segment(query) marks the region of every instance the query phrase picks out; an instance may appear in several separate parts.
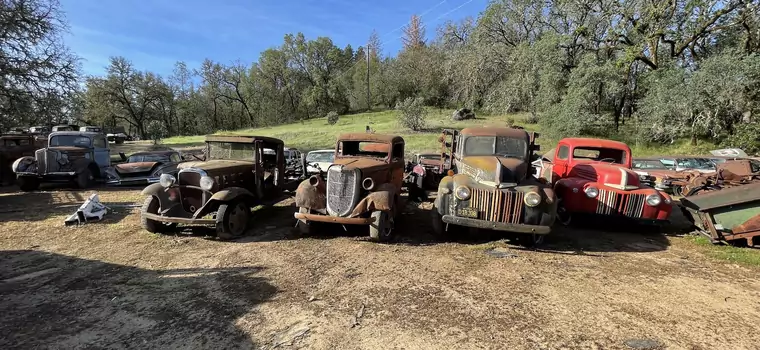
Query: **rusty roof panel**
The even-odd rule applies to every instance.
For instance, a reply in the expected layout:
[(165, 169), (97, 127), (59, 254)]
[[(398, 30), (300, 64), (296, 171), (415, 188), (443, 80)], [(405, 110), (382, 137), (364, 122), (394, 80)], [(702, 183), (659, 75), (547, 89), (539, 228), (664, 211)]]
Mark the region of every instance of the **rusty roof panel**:
[(207, 135), (205, 142), (219, 142), (242, 143), (252, 143), (257, 140), (260, 140), (266, 143), (283, 144), (283, 141), (279, 139), (270, 137), (247, 135)]
[(472, 136), (502, 136), (514, 138), (521, 138), (527, 140), (530, 138), (528, 132), (523, 129), (519, 129), (503, 127), (468, 127), (460, 131), (460, 134)]
[(696, 210), (704, 211), (716, 208), (755, 201), (760, 201), (760, 182), (756, 182), (750, 184), (732, 187), (719, 190), (682, 198), (681, 203), (687, 207)]
[(338, 136), (338, 141), (366, 141), (388, 143), (404, 143), (404, 139), (400, 136), (392, 135), (369, 133), (345, 133)]

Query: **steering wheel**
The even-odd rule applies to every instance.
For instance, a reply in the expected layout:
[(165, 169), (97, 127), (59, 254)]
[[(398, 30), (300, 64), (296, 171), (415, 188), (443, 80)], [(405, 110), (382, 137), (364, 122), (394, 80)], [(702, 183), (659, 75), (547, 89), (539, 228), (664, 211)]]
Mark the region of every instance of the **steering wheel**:
[(599, 162), (604, 162), (615, 163), (616, 161), (616, 159), (612, 158), (602, 158), (604, 159), (600, 159)]

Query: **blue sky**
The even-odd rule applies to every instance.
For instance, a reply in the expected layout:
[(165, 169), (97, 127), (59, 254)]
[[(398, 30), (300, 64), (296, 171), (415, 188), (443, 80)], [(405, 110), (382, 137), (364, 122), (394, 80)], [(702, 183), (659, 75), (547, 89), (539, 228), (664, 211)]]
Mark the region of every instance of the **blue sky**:
[(248, 63), (257, 60), (261, 52), (268, 48), (281, 45), (284, 34), (302, 32), (309, 38), (328, 36), (340, 47), (350, 44), (355, 48), (365, 44), (372, 30), (376, 29), (380, 36), (385, 54), (395, 54), (400, 48), (401, 26), (407, 23), (412, 14), (422, 15), (428, 37), (433, 37), (437, 26), (448, 20), (458, 20), (467, 16), (476, 17), (486, 7), (488, 0), (388, 0), (384, 1), (316, 0), (151, 0), (60, 0), (70, 26), (64, 41), (83, 59), (82, 66), (84, 74), (104, 74), (110, 56), (124, 56), (133, 62), (137, 69), (153, 71), (163, 75), (170, 74), (174, 63), (179, 60), (185, 61), (191, 67), (197, 67), (206, 57), (225, 64), (238, 60)]

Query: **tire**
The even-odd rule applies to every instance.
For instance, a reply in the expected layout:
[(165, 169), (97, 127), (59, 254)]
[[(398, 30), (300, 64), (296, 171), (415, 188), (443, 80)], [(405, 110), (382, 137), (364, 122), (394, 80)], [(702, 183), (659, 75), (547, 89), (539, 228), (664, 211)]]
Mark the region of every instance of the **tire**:
[(389, 212), (385, 211), (374, 211), (370, 216), (376, 220), (369, 226), (370, 236), (371, 240), (378, 242), (387, 242), (391, 240), (392, 236), (393, 224), (389, 216)]
[(251, 207), (242, 200), (233, 200), (233, 201), (220, 205), (216, 217), (216, 231), (218, 239), (227, 240), (242, 237), (248, 228), (251, 215)]
[(446, 225), (442, 219), (442, 215), (438, 212), (437, 208), (434, 207), (431, 212), (431, 218), (433, 231), (436, 239), (443, 242), (449, 241), (451, 237), (449, 233), (446, 229)]
[(544, 243), (546, 235), (526, 234), (521, 234), (517, 236), (517, 243), (522, 246), (531, 248), (540, 246)]
[(40, 184), (40, 180), (38, 178), (25, 176), (21, 176), (17, 178), (17, 182), (21, 190), (25, 192), (34, 191), (38, 189)]
[[(312, 235), (314, 231), (314, 227), (313, 229), (315, 223), (311, 223), (307, 222), (304, 220), (298, 220), (297, 225), (300, 234), (305, 235)], [(299, 213), (308, 214), (310, 209), (306, 208), (298, 207)]]
[(166, 223), (149, 219), (144, 215), (147, 213), (154, 214), (158, 214), (160, 207), (160, 202), (157, 197), (151, 195), (146, 198), (141, 209), (141, 223), (143, 228), (149, 232), (154, 233), (165, 233), (170, 231), (177, 227), (177, 223)]
[(557, 212), (556, 219), (561, 225), (566, 226), (570, 226), (572, 222), (572, 216), (569, 212), (568, 213), (564, 207), (563, 203), (563, 199), (559, 199), (557, 205)]
[(125, 140), (122, 138), (116, 138), (115, 143), (118, 144), (123, 144)]
[(76, 181), (77, 187), (81, 189), (85, 189), (91, 187), (93, 184), (95, 179), (93, 174), (91, 170), (89, 168), (85, 168), (83, 171), (76, 176)]

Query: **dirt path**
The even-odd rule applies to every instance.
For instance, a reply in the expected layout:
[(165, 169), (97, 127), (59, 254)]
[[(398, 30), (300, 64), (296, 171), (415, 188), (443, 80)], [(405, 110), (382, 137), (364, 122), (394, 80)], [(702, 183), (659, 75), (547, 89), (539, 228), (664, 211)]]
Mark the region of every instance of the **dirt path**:
[[(55, 206), (80, 203), (90, 193), (62, 191), (31, 194), (0, 193), (0, 333), (0, 348), (163, 348), (456, 349), (618, 349), (641, 348), (696, 349), (759, 349), (760, 335), (754, 330), (760, 322), (760, 282), (757, 269), (716, 262), (697, 252), (687, 240), (651, 234), (561, 229), (537, 252), (510, 244), (503, 236), (488, 234), (455, 243), (434, 243), (427, 227), (427, 212), (410, 205), (399, 223), (397, 243), (373, 244), (362, 235), (335, 228), (326, 236), (298, 237), (293, 230), (292, 208), (288, 202), (256, 212), (256, 225), (247, 236), (235, 242), (221, 242), (203, 236), (204, 231), (183, 231), (176, 235), (158, 236), (140, 230), (137, 212), (122, 206), (140, 200), (139, 190), (100, 190), (101, 201), (121, 207), (104, 222), (77, 228), (62, 226), (63, 218), (76, 209)], [(26, 209), (23, 216), (10, 210), (20, 204)]]

